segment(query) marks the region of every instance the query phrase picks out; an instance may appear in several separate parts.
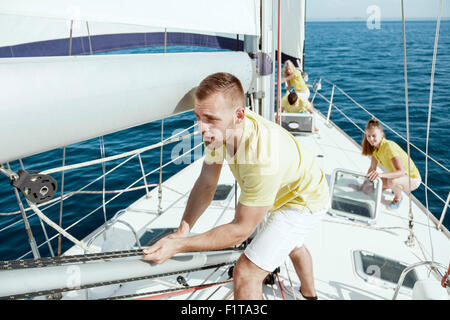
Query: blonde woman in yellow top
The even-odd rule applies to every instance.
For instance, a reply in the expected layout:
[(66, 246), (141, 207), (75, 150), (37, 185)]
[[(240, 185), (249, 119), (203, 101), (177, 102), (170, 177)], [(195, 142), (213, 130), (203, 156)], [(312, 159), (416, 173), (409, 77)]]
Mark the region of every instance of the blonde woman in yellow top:
[[(362, 155), (371, 156), (371, 163), (367, 173), (367, 178), (372, 181), (379, 177), (383, 183), (383, 189), (391, 189), (394, 193), (394, 198), (389, 207), (393, 209), (399, 208), (402, 198), (402, 191), (414, 191), (420, 186), (421, 180), (420, 174), (413, 161), (409, 158), (409, 170), (408, 167), (408, 157), (404, 150), (394, 142), (385, 138), (384, 130), (378, 120), (374, 119), (370, 119), (366, 125), (365, 132), (362, 143)], [(382, 173), (376, 171), (378, 163), (382, 165), (387, 171)]]
[(286, 91), (289, 92), (292, 86), (299, 96), (308, 99), (310, 95), (310, 91), (305, 82), (300, 71), (295, 68), (294, 64), (290, 60), (286, 60), (284, 64), (283, 70), (283, 74), (284, 78), (282, 78), (281, 82), (287, 82), (287, 87)]

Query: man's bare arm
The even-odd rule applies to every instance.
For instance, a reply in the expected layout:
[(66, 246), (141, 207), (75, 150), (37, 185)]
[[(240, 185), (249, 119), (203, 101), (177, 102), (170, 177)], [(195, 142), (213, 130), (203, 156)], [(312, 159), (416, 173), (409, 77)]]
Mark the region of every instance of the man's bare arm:
[(179, 229), (183, 234), (187, 234), (193, 227), (195, 223), (212, 201), (216, 189), (222, 166), (222, 164), (213, 163), (211, 164), (204, 162), (202, 168), (200, 175), (196, 181), (190, 194), (188, 200), (180, 225)]
[(235, 218), (230, 223), (218, 226), (204, 233), (190, 237), (164, 238), (152, 246), (144, 250), (144, 260), (153, 261), (157, 263), (162, 263), (177, 253), (186, 252), (215, 250), (224, 248), (238, 244), (244, 241), (251, 235), (258, 225), (263, 219), (270, 207), (251, 207), (243, 205), (239, 203), (236, 211)]
[(235, 213), (235, 217), (230, 223), (218, 226), (204, 233), (192, 237), (186, 238), (179, 242), (179, 252), (203, 251), (220, 249), (239, 244), (246, 240), (254, 231), (258, 225), (263, 219), (270, 207), (251, 207), (243, 205), (239, 203)]

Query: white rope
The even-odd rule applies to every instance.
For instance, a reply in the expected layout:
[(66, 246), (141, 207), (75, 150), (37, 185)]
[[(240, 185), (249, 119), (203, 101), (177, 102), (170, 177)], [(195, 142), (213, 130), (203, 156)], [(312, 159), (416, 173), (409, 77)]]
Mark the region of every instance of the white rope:
[[(103, 206), (99, 206), (86, 215), (66, 228), (65, 230), (68, 230), (72, 228), (86, 219), (93, 214)], [(162, 167), (164, 167), (183, 157), (190, 152), (192, 152), (193, 151), (204, 144), (200, 143), (198, 145), (187, 151), (176, 158), (167, 163)], [(117, 195), (108, 200), (105, 204), (107, 205), (108, 204), (122, 194), (123, 193), (121, 193)], [(127, 190), (137, 183), (142, 179), (142, 177), (137, 180), (128, 186), (125, 190)], [(148, 176), (156, 172), (160, 168), (157, 168), (152, 171), (146, 174), (146, 176)], [(50, 237), (50, 241), (57, 237), (57, 235), (56, 235), (51, 238)], [(91, 184), (101, 178), (101, 176), (91, 183)], [(107, 174), (115, 169), (116, 168), (112, 168)], [(131, 157), (124, 162), (124, 163), (130, 159), (131, 159)], [(119, 166), (123, 164), (123, 163), (119, 165), (117, 166)], [(27, 252), (24, 256), (28, 254)], [(1, 229), (0, 232), (2, 231)]]
[(140, 153), (156, 148), (161, 147), (159, 146), (182, 140), (191, 136), (198, 134), (198, 130), (194, 132), (186, 135), (185, 136), (163, 141), (149, 146), (137, 149), (117, 155), (89, 161), (72, 165), (50, 169), (40, 172), (40, 174), (50, 174), (62, 171), (63, 170), (70, 170), (80, 168), (105, 162), (115, 160), (129, 156), (135, 156)]
[(83, 242), (78, 240), (63, 229), (60, 227), (46, 216), (46, 215), (42, 213), (36, 205), (27, 200), (28, 204), (37, 215), (51, 227), (55, 229), (59, 234), (61, 234), (72, 242), (79, 247), (84, 250), (92, 253), (86, 246)]
[[(103, 177), (103, 175), (101, 175), (78, 190), (76, 191), (69, 192), (62, 196), (57, 197), (44, 203), (37, 205), (39, 207), (43, 206), (48, 205), (44, 210), (48, 209), (56, 204), (62, 197), (64, 201), (74, 195), (79, 194), (87, 193), (98, 194), (102, 193), (104, 191), (85, 191), (83, 190), (95, 183)], [(132, 159), (135, 156), (133, 155), (104, 174), (107, 175), (114, 171)], [(134, 191), (143, 187), (136, 187), (129, 190), (119, 190), (105, 191), (106, 193), (110, 192), (111, 193), (123, 192)], [(20, 209), (16, 211), (7, 213), (0, 213), (0, 216), (5, 216), (14, 215), (20, 213)], [(26, 208), (25, 211), (31, 210), (30, 208)], [(4, 231), (6, 229), (1, 229), (0, 232)]]
[[(90, 183), (83, 187), (77, 191), (64, 195), (40, 205), (40, 206), (49, 205), (43, 210), (47, 209), (56, 204), (57, 201), (61, 199), (66, 199), (77, 193), (100, 193), (99, 191), (83, 191), (83, 190), (97, 181), (115, 170), (133, 158), (141, 153), (154, 148), (190, 137), (198, 133), (197, 131), (179, 138), (173, 139), (172, 138), (183, 133), (196, 126), (198, 124), (195, 124), (190, 127), (180, 132), (157, 144), (142, 148), (116, 156), (96, 160), (70, 166), (63, 166), (59, 168), (52, 169), (40, 173), (45, 174), (49, 174), (49, 172), (57, 172), (75, 168), (76, 167), (82, 167), (96, 163), (102, 163), (131, 155), (130, 157)], [(114, 190), (110, 191), (102, 190), (101, 193), (119, 193), (103, 205), (107, 204), (125, 192), (133, 191), (148, 187), (149, 186), (157, 186), (155, 185), (150, 185), (131, 188), (131, 187), (142, 179), (142, 177), (125, 189), (121, 190)], [(47, 218), (45, 221), (56, 229), (60, 228), (62, 234), (74, 243), (79, 240), (74, 238), (64, 230)], [(38, 208), (38, 205), (33, 205), (23, 211), (33, 210), (35, 214), (41, 218), (43, 214)], [(164, 167), (189, 153), (203, 144), (198, 144), (197, 146), (179, 156), (163, 166)], [(85, 219), (103, 206), (101, 206), (67, 228), (66, 230), (68, 230)], [(16, 222), (0, 230), (1, 232), (21, 222), (16, 220)], [(48, 243), (59, 235), (59, 233), (40, 245), (40, 246)], [(0, 215), (10, 215), (20, 213), (20, 211), (16, 212), (10, 213), (0, 213)], [(143, 178), (153, 173), (159, 169), (156, 169), (149, 173), (144, 175)], [(83, 247), (84, 244), (81, 242), (76, 245)], [(52, 202), (53, 204), (47, 205)], [(24, 256), (28, 254), (27, 252)]]
[[(88, 187), (120, 167), (137, 155), (138, 154), (131, 154), (131, 156), (104, 174), (98, 177), (83, 187), (76, 191), (66, 193), (63, 197), (63, 200), (65, 200), (76, 194), (98, 194), (103, 192), (101, 191), (83, 191)], [(120, 193), (133, 191), (140, 190), (146, 186), (142, 186), (138, 187), (124, 189), (120, 190), (105, 190), (105, 193)], [(48, 201), (45, 203), (37, 205), (38, 207), (50, 205), (42, 210), (45, 210), (56, 204), (61, 198), (61, 196)], [(11, 212), (1, 213), (0, 212), (0, 216), (7, 216), (20, 214), (22, 212), (19, 210)], [(63, 166), (59, 168), (49, 169), (56, 172), (65, 170), (69, 166)], [(14, 225), (21, 221), (18, 221), (0, 230), (1, 232)], [(195, 133), (178, 138), (181, 139), (197, 134), (199, 132), (193, 132)], [(175, 141), (169, 139), (168, 138), (165, 143), (170, 143)], [(195, 126), (194, 125), (179, 133), (180, 134), (186, 131)], [(154, 184), (150, 184), (149, 187), (153, 187), (157, 185)], [(26, 208), (24, 212), (31, 210), (30, 208)], [(147, 148), (154, 147), (152, 146), (154, 145), (146, 147)], [(128, 156), (133, 151), (127, 153)], [(198, 146), (190, 150), (191, 151), (198, 147)], [(146, 178), (149, 174), (145, 174)], [(106, 158), (105, 161), (109, 161)], [(170, 162), (172, 162), (177, 159), (175, 159)], [(177, 158), (178, 160), (181, 156)]]

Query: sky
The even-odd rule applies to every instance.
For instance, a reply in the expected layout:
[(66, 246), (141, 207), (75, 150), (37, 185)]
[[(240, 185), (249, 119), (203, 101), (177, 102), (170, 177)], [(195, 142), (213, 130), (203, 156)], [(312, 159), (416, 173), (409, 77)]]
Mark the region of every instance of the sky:
[[(401, 20), (401, 0), (306, 0), (307, 21), (322, 20), (365, 20), (374, 13), (379, 14), (381, 20)], [(404, 0), (405, 16), (406, 19), (431, 19), (436, 20), (439, 10), (440, 0)], [(443, 0), (442, 15), (442, 19), (450, 19), (450, 0)]]

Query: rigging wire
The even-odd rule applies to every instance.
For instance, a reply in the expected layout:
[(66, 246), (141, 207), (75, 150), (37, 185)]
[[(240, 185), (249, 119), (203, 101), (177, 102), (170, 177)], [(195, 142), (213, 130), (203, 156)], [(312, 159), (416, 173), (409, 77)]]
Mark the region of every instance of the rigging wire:
[[(98, 210), (103, 206), (100, 206), (93, 210), (85, 216), (72, 224), (64, 230), (68, 230), (72, 228), (76, 225), (80, 223)], [(183, 157), (190, 152), (195, 150), (203, 145), (204, 144), (200, 143), (199, 144), (190, 150), (189, 150), (178, 156), (178, 157), (163, 165), (163, 167), (167, 166), (179, 159)], [(105, 203), (107, 205), (121, 195), (123, 193), (119, 193), (110, 199)], [(127, 190), (134, 186), (137, 183), (143, 179), (142, 177), (137, 180), (128, 186), (125, 190)], [(148, 176), (156, 172), (159, 168), (157, 168), (149, 172), (144, 176)], [(113, 170), (116, 168), (112, 168), (107, 174)], [(119, 166), (125, 163), (124, 162), (118, 165)], [(125, 161), (125, 162), (132, 158), (131, 157)], [(54, 237), (49, 240), (51, 240), (57, 236), (55, 235)], [(102, 177), (100, 177), (95, 180), (96, 181)]]
[(158, 194), (158, 213), (161, 214), (162, 212), (162, 172), (163, 152), (163, 146), (162, 141), (163, 143), (164, 127), (164, 119), (162, 119), (161, 122), (161, 138), (160, 157), (160, 166), (159, 175)]
[[(41, 218), (39, 217), (38, 216), (40, 224), (43, 231), (44, 236), (48, 245), (49, 251), (52, 257), (54, 257), (54, 254), (53, 249), (49, 240), (47, 232), (44, 224), (43, 223)], [(25, 171), (25, 168), (21, 159), (17, 160), (19, 161), (21, 168), (21, 169)], [(20, 202), (22, 201), (20, 200), (19, 200)]]
[(102, 162), (101, 161), (102, 169), (102, 177), (103, 175), (102, 182), (102, 198), (103, 212), (104, 220), (105, 224), (107, 220), (106, 213), (105, 197), (106, 179), (106, 174), (105, 176), (106, 170), (106, 165), (104, 160), (105, 158), (105, 151), (103, 135), (99, 137), (100, 150)]
[(408, 192), (409, 204), (409, 224), (410, 234), (406, 242), (408, 246), (413, 246), (413, 234), (414, 218), (412, 210), (411, 184), (410, 163), (411, 163), (410, 150), (410, 144), (409, 117), (408, 94), (407, 64), (406, 47), (406, 40), (405, 21), (404, 4), (404, 0), (401, 1), (402, 21), (403, 47), (404, 72), (405, 99), (406, 126), (407, 140), (408, 169), (408, 182), (409, 188)]
[[(433, 95), (434, 83), (435, 68), (437, 53), (438, 41), (439, 37), (440, 23), (441, 18), (443, 1), (441, 0), (438, 15), (436, 27), (433, 54), (431, 74), (430, 85), (430, 90), (428, 112), (427, 127), (426, 144), (425, 153), (428, 154), (429, 138), (431, 118), (431, 112)], [(429, 222), (429, 216), (430, 212), (428, 206), (428, 190), (429, 189), (425, 188), (425, 199), (428, 219), (427, 220), (432, 256), (432, 261), (434, 261), (434, 251), (430, 227)], [(428, 184), (428, 157), (425, 157), (425, 184)]]
[[(402, 135), (397, 132), (387, 124), (382, 121), (376, 116), (370, 112), (360, 104), (356, 101), (343, 90), (338, 86), (331, 82), (325, 79), (321, 78), (320, 77), (320, 81), (322, 81), (326, 82), (331, 85), (334, 86), (343, 94), (356, 105), (364, 111), (373, 118), (374, 118), (378, 119), (381, 124), (385, 127), (387, 128), (401, 139), (406, 142), (407, 141)], [(442, 164), (436, 160), (432, 157), (428, 155), (420, 149), (417, 146), (410, 142), (410, 145), (413, 147), (423, 155), (431, 160), (447, 172), (450, 172), (450, 169), (447, 168)], [(319, 94), (327, 103), (331, 102), (322, 95), (320, 95), (318, 91), (315, 91), (315, 93)], [(358, 126), (357, 126), (360, 131), (364, 132)], [(445, 201), (441, 199), (442, 202), (446, 202)], [(333, 105), (335, 107), (336, 107), (334, 103)]]
[[(32, 232), (26, 213), (22, 202), (20, 198), (18, 190), (15, 188), (13, 188), (20, 211), (24, 225), (26, 231), (28, 236), (28, 240), (31, 248), (32, 253), (34, 258), (40, 258), (40, 255), (37, 244)], [(7, 162), (7, 166), (8, 170), (12, 170), (11, 169), (9, 162)]]
[[(63, 211), (63, 206), (64, 196), (63, 198), (64, 192), (64, 170), (62, 170), (61, 175), (61, 179), (60, 196), (61, 194), (60, 201), (60, 209), (59, 222), (59, 226), (62, 227)], [(61, 234), (59, 234), (58, 237), (58, 242), (57, 255), (60, 256), (61, 254), (61, 240), (62, 242)], [(62, 167), (66, 166), (65, 165), (66, 149), (65, 145), (63, 148), (63, 152)]]

